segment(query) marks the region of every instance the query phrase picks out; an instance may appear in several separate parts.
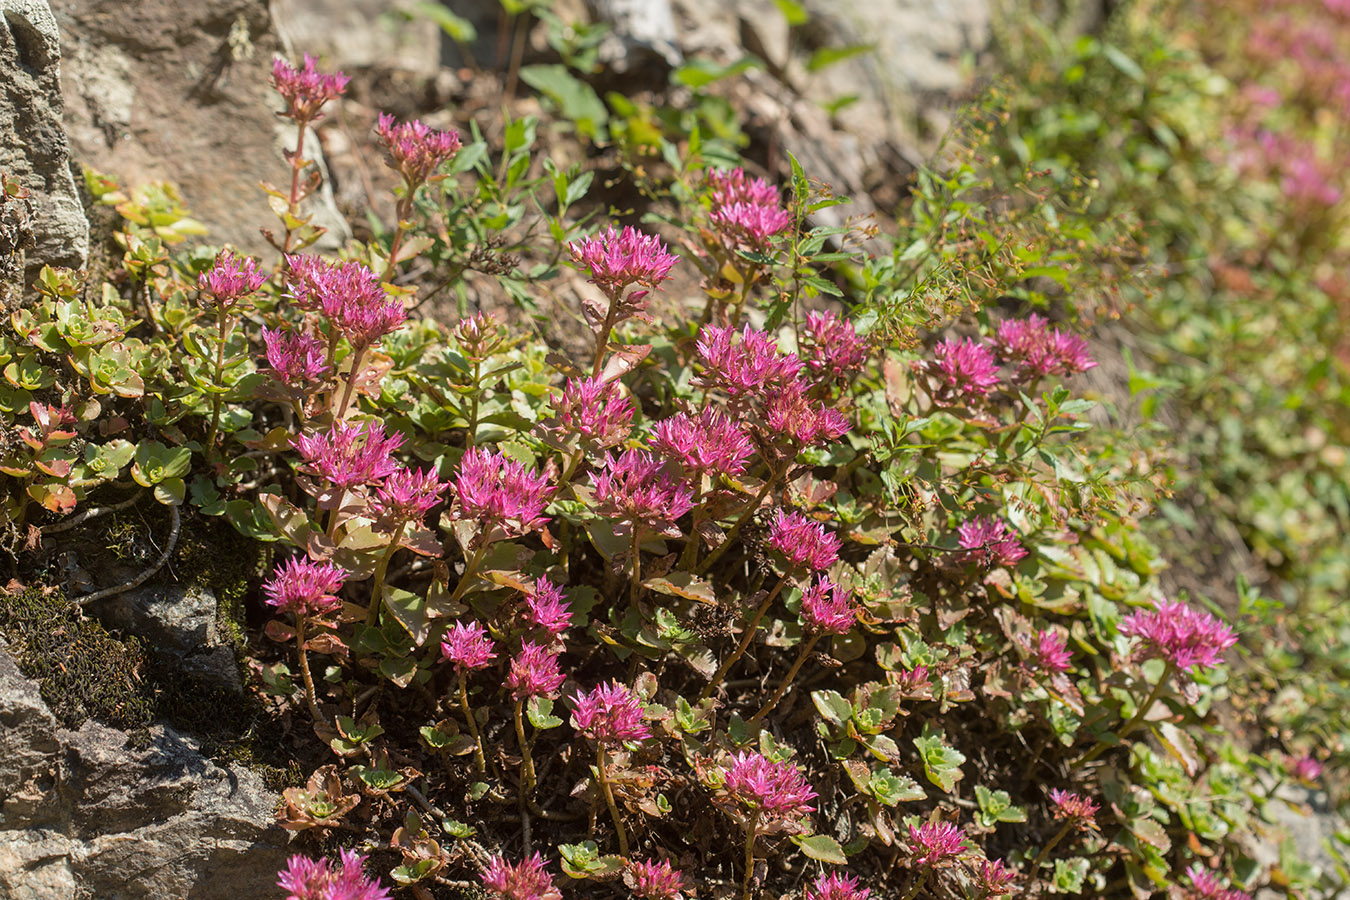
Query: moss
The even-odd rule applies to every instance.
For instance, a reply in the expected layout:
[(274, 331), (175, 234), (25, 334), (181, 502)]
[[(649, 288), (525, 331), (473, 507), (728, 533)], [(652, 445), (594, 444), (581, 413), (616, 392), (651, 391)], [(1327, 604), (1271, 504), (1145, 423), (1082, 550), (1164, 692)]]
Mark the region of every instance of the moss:
[(217, 599), (217, 625), (222, 638), (240, 654), (245, 644), (246, 615), (245, 600), (261, 575), (265, 550), (263, 545), (242, 535), (220, 518), (193, 516), (185, 523), (175, 558), (174, 570), (181, 582), (210, 588)]

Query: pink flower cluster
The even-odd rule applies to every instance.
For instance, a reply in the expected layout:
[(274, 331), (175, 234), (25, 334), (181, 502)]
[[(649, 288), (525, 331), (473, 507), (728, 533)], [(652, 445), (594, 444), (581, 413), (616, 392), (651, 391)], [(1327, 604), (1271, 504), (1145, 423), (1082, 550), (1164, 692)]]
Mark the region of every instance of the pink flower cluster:
[(977, 516), (960, 525), (958, 529), (958, 547), (970, 551), (969, 557), (981, 565), (1000, 566), (1012, 566), (1026, 556), (1027, 552), (1004, 521), (995, 517)]
[(309, 123), (321, 117), (320, 110), (325, 103), (343, 94), (350, 79), (340, 72), (333, 74), (320, 73), (316, 67), (316, 59), (305, 53), (302, 67), (294, 66), (279, 57), (274, 59), (271, 77), (272, 84), (287, 103), (287, 111), (281, 114), (302, 124)]
[(321, 477), (334, 486), (345, 490), (361, 485), (378, 483), (395, 471), (397, 465), (391, 454), (403, 445), (404, 437), (398, 433), (386, 435), (381, 425), (371, 423), (357, 424), (346, 421), (339, 421), (334, 423), (328, 431), (299, 436), (292, 439), (292, 445), (305, 460), (307, 470)]
[(1067, 376), (1079, 373), (1095, 366), (1085, 338), (1049, 328), (1047, 320), (1033, 313), (1024, 320), (1006, 319), (999, 324), (994, 344), (1004, 361), (1018, 367), (1028, 378), (1055, 375)]
[(301, 309), (321, 311), (331, 324), (345, 336), (354, 349), (362, 350), (377, 343), (386, 335), (398, 329), (406, 321), (407, 313), (402, 303), (390, 299), (382, 287), (378, 276), (363, 264), (354, 261), (331, 263), (316, 255), (293, 255), (287, 257), (288, 277), (291, 286), (290, 297)]
[(393, 115), (381, 113), (378, 119), (377, 132), (392, 167), (402, 175), (410, 190), (432, 179), (440, 165), (454, 156), (461, 147), (461, 139), (457, 131), (435, 131), (417, 119), (396, 125)]
[(1052, 814), (1055, 819), (1069, 822), (1079, 829), (1096, 829), (1095, 816), (1099, 809), (1098, 805), (1085, 796), (1053, 788), (1050, 793), (1052, 804)]
[(842, 382), (853, 378), (870, 353), (870, 345), (868, 341), (858, 336), (852, 323), (833, 312), (813, 312), (807, 314), (804, 330), (805, 334), (806, 364), (820, 379), (827, 381)]
[(1308, 782), (1314, 781), (1320, 777), (1324, 768), (1321, 762), (1309, 755), (1305, 755), (1295, 758), (1291, 757), (1288, 764), (1290, 773), (1293, 777), (1301, 781)]
[(287, 891), (287, 900), (390, 900), (389, 891), (378, 880), (367, 877), (362, 869), (367, 858), (352, 850), (341, 850), (340, 865), (332, 866), (327, 858), (314, 860), (297, 855), (291, 857), (285, 869), (278, 873), (278, 886)]
[(625, 742), (644, 740), (652, 735), (645, 721), (643, 704), (629, 688), (617, 682), (599, 685), (588, 693), (579, 691), (573, 696), (574, 711), (571, 718), (572, 726), (587, 737), (608, 748), (616, 748)]
[(663, 461), (648, 451), (631, 449), (618, 454), (609, 453), (602, 459), (600, 467), (591, 474), (595, 500), (600, 513), (637, 525), (643, 525), (662, 533), (669, 531), (677, 520), (692, 508), (692, 491), (687, 483), (672, 476)]
[(314, 562), (302, 557), (294, 557), (277, 567), (272, 578), (263, 585), (266, 602), (280, 611), (306, 617), (326, 615), (341, 606), (341, 600), (336, 594), (341, 589), (348, 574), (344, 569), (328, 562)]
[(1002, 320), (992, 341), (948, 338), (934, 346), (932, 359), (915, 361), (913, 369), (928, 378), (934, 401), (944, 405), (980, 402), (1000, 385), (1000, 364), (1014, 366), (1016, 380), (1031, 381), (1050, 375), (1071, 376), (1096, 366), (1085, 339), (1050, 327), (1046, 318), (1033, 314), (1022, 320)]
[(1250, 896), (1245, 892), (1235, 889), (1225, 888), (1221, 881), (1211, 872), (1203, 867), (1199, 863), (1195, 863), (1188, 869), (1186, 874), (1191, 882), (1193, 890), (1192, 896), (1197, 900), (1251, 900)]
[(1136, 612), (1126, 617), (1119, 626), (1119, 634), (1140, 639), (1140, 643), (1136, 651), (1141, 658), (1163, 658), (1183, 674), (1220, 665), (1225, 651), (1237, 642), (1237, 636), (1228, 626), (1211, 615), (1194, 609), (1181, 602), (1163, 601), (1156, 609)]
[(827, 569), (837, 561), (841, 543), (838, 537), (828, 532), (822, 524), (812, 521), (798, 511), (789, 512), (781, 508), (775, 511), (771, 521), (768, 541), (769, 545), (783, 554), (793, 567), (821, 571)]
[(263, 327), (262, 334), (265, 345), (265, 357), (277, 381), (292, 388), (303, 389), (313, 386), (324, 379), (329, 373), (331, 368), (326, 361), (326, 346), (322, 340), (306, 332)]
[(960, 341), (948, 337), (934, 347), (932, 360), (918, 361), (913, 365), (916, 371), (927, 375), (934, 383), (933, 396), (939, 402), (945, 404), (959, 403), (982, 398), (989, 394), (999, 382), (998, 365), (990, 345), (967, 338)]
[(371, 505), (372, 512), (393, 528), (399, 523), (421, 523), (426, 514), (441, 501), (441, 496), (448, 485), (440, 481), (433, 469), (420, 470), (407, 467), (400, 467), (390, 474), (377, 489)]
[(821, 873), (805, 891), (805, 900), (867, 900), (870, 894), (869, 890), (861, 887), (857, 877), (836, 873)]
[(858, 607), (851, 593), (822, 575), (813, 581), (803, 593), (801, 605), (801, 617), (806, 631), (816, 634), (845, 634), (856, 624)]
[(520, 652), (512, 659), (505, 685), (512, 693), (513, 699), (523, 701), (531, 697), (551, 697), (557, 692), (567, 677), (560, 670), (558, 655), (542, 645), (527, 641), (522, 644)]
[(989, 861), (985, 860), (981, 864), (977, 874), (977, 883), (987, 896), (1000, 896), (1011, 892), (1013, 884), (1017, 877), (1016, 871), (1008, 869), (1002, 860)]
[(612, 226), (568, 246), (576, 265), (590, 270), (590, 280), (612, 298), (616, 298), (628, 287), (635, 284), (653, 288), (666, 279), (679, 257), (669, 252), (660, 238), (642, 233), (627, 225), (619, 232)]
[(541, 855), (536, 852), (530, 857), (518, 863), (510, 863), (500, 856), (492, 856), (480, 878), (484, 886), (505, 900), (562, 900), (562, 894), (554, 884)]
[(500, 452), (494, 454), (476, 446), (464, 452), (454, 485), (458, 503), (455, 518), (477, 520), (483, 527), (486, 541), (523, 535), (540, 528), (548, 521), (542, 514), (553, 493), (546, 474), (533, 474), (520, 463)]
[(734, 400), (746, 395), (758, 395), (775, 385), (796, 381), (802, 366), (801, 360), (780, 350), (775, 339), (747, 324), (741, 331), (710, 325), (702, 327), (696, 345), (704, 370), (699, 382), (702, 386), (723, 391)]
[(495, 657), (494, 643), (488, 636), (486, 629), (478, 622), (456, 622), (447, 629), (441, 643), (441, 650), (444, 659), (451, 663), (457, 671), (466, 672), (487, 667)]
[(680, 871), (673, 868), (667, 859), (659, 862), (649, 861), (629, 862), (624, 877), (625, 882), (635, 895), (643, 900), (680, 900), (684, 887), (683, 877)]
[(814, 811), (815, 807), (810, 803), (817, 795), (796, 768), (789, 762), (774, 762), (757, 753), (745, 751), (734, 756), (725, 777), (725, 787), (731, 798), (748, 810), (758, 813), (761, 823), (798, 818)]
[(631, 401), (622, 392), (617, 384), (588, 378), (568, 379), (555, 406), (560, 427), (565, 433), (574, 434), (602, 449), (614, 446), (624, 441), (629, 436), (634, 411)]
[(710, 221), (729, 246), (760, 251), (766, 249), (771, 238), (784, 231), (793, 224), (792, 214), (782, 207), (778, 191), (766, 181), (746, 174), (741, 167), (728, 170), (711, 170), (707, 173), (706, 182), (711, 202)]
[(266, 274), (257, 270), (257, 261), (251, 257), (238, 258), (228, 250), (224, 250), (217, 256), (211, 268), (198, 276), (198, 285), (203, 294), (210, 295), (218, 309), (225, 311), (235, 306), (240, 299), (259, 290), (267, 278)]
[(554, 638), (570, 627), (572, 615), (570, 611), (570, 604), (566, 602), (561, 588), (555, 585), (546, 577), (541, 576), (536, 582), (532, 591), (526, 594), (526, 619), (531, 626), (542, 629)]
[(935, 867), (948, 863), (970, 848), (964, 841), (965, 837), (963, 830), (949, 822), (926, 822), (918, 826), (909, 825), (909, 848), (913, 858), (913, 865), (918, 866)]
[(1067, 648), (1067, 638), (1063, 633), (1052, 629), (1046, 629), (1038, 632), (1031, 648), (1028, 663), (1031, 668), (1054, 674), (1068, 671), (1071, 665), (1072, 654)]
[(711, 406), (692, 416), (682, 412), (659, 422), (653, 428), (652, 449), (677, 463), (694, 479), (707, 474), (739, 475), (743, 473), (755, 449), (748, 434), (730, 418)]

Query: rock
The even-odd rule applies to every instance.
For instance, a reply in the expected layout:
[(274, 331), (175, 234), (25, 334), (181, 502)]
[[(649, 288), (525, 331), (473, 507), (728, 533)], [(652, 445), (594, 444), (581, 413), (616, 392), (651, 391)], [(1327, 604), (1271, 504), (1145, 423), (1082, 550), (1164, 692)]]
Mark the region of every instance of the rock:
[(412, 11), (403, 14), (390, 0), (276, 0), (273, 7), (279, 31), (298, 53), (311, 53), (333, 67), (345, 69), (378, 67), (395, 68), (426, 77), (435, 75), (441, 64), (441, 29), (429, 16)]
[(674, 12), (669, 0), (591, 0), (595, 18), (608, 24), (612, 29), (600, 46), (600, 60), (611, 71), (621, 74), (649, 65), (655, 60), (669, 67), (679, 66), (683, 61), (683, 56), (672, 40), (676, 33)]
[(43, 263), (79, 268), (84, 265), (89, 249), (89, 227), (71, 170), (68, 139), (62, 127), (61, 50), (56, 21), (46, 0), (0, 0), (5, 27), (0, 30), (0, 136), (0, 171), (17, 178), (32, 192), (32, 244), (26, 260), (29, 282)]
[[(119, 178), (128, 187), (152, 181), (169, 181), (177, 187), (194, 216), (208, 225), (212, 242), (229, 242), (245, 252), (273, 256), (258, 227), (276, 228), (278, 224), (258, 186), (261, 180), (284, 186), (290, 180), (282, 149), (294, 145), (294, 129), (274, 115), (281, 103), (268, 82), (274, 56), (293, 56), (275, 28), (268, 4), (247, 0), (140, 0), (132, 5), (116, 0), (55, 0), (53, 6), (65, 56), (62, 77), (66, 101), (66, 123), (75, 160)], [(318, 224), (330, 229), (319, 248), (332, 249), (350, 234), (326, 187), (311, 200)], [(306, 155), (314, 158), (318, 142), (306, 140)]]
[(162, 725), (151, 728), (148, 744), (133, 744), (126, 733), (90, 721), (75, 732), (60, 728), (32, 682), (25, 679), (0, 645), (0, 885), (0, 896), (33, 900), (63, 900), (80, 895), (109, 900), (179, 900), (184, 897), (226, 900), (274, 895), (275, 872), (286, 863), (288, 834), (273, 823), (272, 812), (276, 800), (254, 773), (240, 767), (223, 768), (203, 757), (192, 740)]

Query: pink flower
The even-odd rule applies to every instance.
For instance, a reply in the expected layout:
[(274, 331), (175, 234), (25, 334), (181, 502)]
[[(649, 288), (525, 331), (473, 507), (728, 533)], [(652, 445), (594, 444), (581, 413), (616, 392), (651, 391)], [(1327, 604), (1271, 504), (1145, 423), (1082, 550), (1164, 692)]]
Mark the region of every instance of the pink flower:
[(773, 762), (758, 753), (746, 751), (732, 757), (732, 764), (725, 777), (725, 787), (731, 797), (748, 810), (758, 813), (762, 824), (767, 820), (780, 820), (802, 817), (816, 808), (809, 803), (817, 795), (794, 766), (787, 762)]
[(1029, 662), (1033, 668), (1052, 673), (1066, 672), (1070, 667), (1072, 654), (1067, 648), (1067, 639), (1064, 634), (1053, 629), (1046, 629), (1038, 632), (1030, 657)]
[(481, 876), (481, 880), (486, 887), (506, 900), (562, 900), (562, 894), (554, 884), (541, 855), (537, 853), (517, 864), (508, 863), (502, 856), (491, 856), (488, 865)]
[(1162, 658), (1184, 673), (1219, 665), (1225, 651), (1237, 642), (1237, 636), (1228, 626), (1209, 614), (1195, 610), (1183, 603), (1164, 601), (1154, 610), (1136, 612), (1126, 617), (1119, 626), (1120, 634), (1141, 639), (1136, 653), (1143, 659)]
[(739, 202), (713, 207), (710, 216), (711, 222), (733, 246), (740, 246), (750, 250), (762, 251), (767, 248), (770, 238), (786, 230), (794, 221), (793, 215), (782, 207)]
[(935, 382), (934, 399), (940, 403), (947, 404), (985, 397), (999, 383), (998, 366), (988, 345), (969, 339), (959, 341), (949, 338), (933, 347), (933, 359), (914, 363), (915, 370), (926, 374)]
[(556, 405), (557, 414), (562, 430), (592, 442), (602, 449), (621, 443), (629, 435), (633, 413), (632, 404), (615, 383), (586, 378), (568, 380)]
[(743, 473), (754, 450), (749, 435), (727, 416), (709, 407), (693, 417), (681, 413), (656, 423), (653, 429), (652, 446), (657, 452), (679, 463), (690, 476), (700, 477), (705, 474), (717, 474), (738, 475)]
[(644, 900), (680, 900), (684, 887), (682, 873), (672, 867), (667, 859), (659, 862), (651, 861), (629, 862), (623, 879), (635, 895)]
[(820, 571), (828, 568), (836, 562), (841, 543), (838, 537), (830, 533), (820, 524), (795, 511), (788, 512), (779, 507), (774, 513), (770, 526), (768, 544), (784, 555), (794, 567)]
[(804, 385), (800, 381), (794, 380), (770, 391), (765, 408), (765, 420), (771, 430), (798, 446), (807, 447), (834, 441), (846, 434), (851, 428), (851, 422), (843, 413), (820, 402), (809, 399)]
[(541, 576), (536, 582), (533, 591), (526, 595), (526, 618), (531, 625), (545, 630), (552, 636), (558, 635), (570, 626), (572, 616), (569, 605), (564, 599), (561, 588), (553, 584), (547, 577)]
[(906, 695), (916, 695), (928, 692), (931, 687), (931, 680), (927, 665), (916, 665), (913, 669), (897, 672), (896, 682)]
[(390, 474), (377, 489), (371, 505), (372, 512), (391, 523), (420, 523), (425, 515), (439, 502), (447, 484), (440, 481), (433, 469), (418, 470), (407, 467), (400, 467)]
[(833, 583), (822, 574), (804, 592), (801, 605), (801, 615), (805, 628), (811, 632), (821, 634), (846, 634), (856, 622), (858, 607), (849, 591)]
[(464, 452), (454, 485), (459, 502), (455, 517), (461, 519), (475, 519), (482, 523), (490, 540), (519, 536), (541, 528), (548, 520), (541, 515), (554, 492), (546, 475), (532, 473), (521, 464), (502, 453), (491, 453), (477, 446)]
[(466, 357), (471, 361), (483, 361), (501, 346), (504, 337), (502, 328), (494, 315), (489, 312), (479, 312), (458, 321), (452, 332), (453, 336)]
[(832, 312), (808, 312), (805, 325), (806, 349), (810, 352), (805, 362), (812, 372), (824, 379), (841, 381), (851, 379), (867, 359), (870, 349), (868, 341), (858, 336), (851, 322)]
[(242, 298), (257, 291), (266, 280), (267, 275), (257, 271), (257, 261), (250, 257), (239, 258), (227, 249), (217, 256), (211, 269), (198, 275), (198, 284), (200, 291), (211, 296), (216, 306), (224, 311), (232, 308)]
[(278, 381), (293, 388), (304, 388), (321, 381), (330, 372), (326, 361), (326, 346), (322, 340), (308, 333), (283, 329), (272, 330), (264, 327), (261, 332), (265, 345), (266, 360)]
[(572, 726), (584, 735), (609, 748), (615, 748), (627, 741), (641, 741), (652, 735), (644, 720), (644, 707), (640, 700), (625, 686), (617, 682), (599, 685), (589, 693), (578, 691), (572, 698), (575, 707), (571, 718)]
[(747, 175), (742, 167), (729, 169), (711, 169), (706, 172), (705, 179), (713, 205), (717, 207), (739, 203), (763, 206), (774, 206), (780, 204), (780, 196), (778, 190), (764, 179)]
[(747, 394), (756, 395), (770, 387), (795, 381), (802, 366), (801, 359), (783, 353), (770, 335), (746, 325), (739, 333), (734, 328), (706, 325), (701, 329), (696, 347), (705, 370), (698, 381), (703, 387), (719, 389), (727, 393), (734, 400)]
[(1003, 359), (1018, 366), (1026, 374), (1038, 377), (1053, 374), (1072, 375), (1096, 366), (1084, 338), (1049, 328), (1047, 320), (1034, 313), (1023, 320), (1008, 319), (1000, 322), (994, 342)]
[(973, 551), (968, 555), (981, 565), (1012, 566), (1026, 556), (1027, 552), (1003, 521), (997, 518), (985, 516), (976, 516), (958, 527), (959, 545), (962, 549)]
[(1193, 887), (1195, 896), (1204, 900), (1250, 900), (1249, 895), (1239, 890), (1233, 889), (1226, 889), (1217, 877), (1198, 863), (1194, 863), (1186, 873)]
[(523, 643), (520, 653), (512, 659), (505, 686), (510, 689), (515, 700), (522, 701), (534, 696), (552, 696), (566, 679), (560, 669), (557, 655), (543, 646), (528, 641)]
[(944, 822), (927, 822), (919, 826), (909, 825), (910, 851), (914, 854), (913, 865), (918, 866), (938, 866), (956, 858), (962, 852), (971, 848), (963, 842), (965, 837), (963, 830), (950, 823)]
[(417, 119), (397, 125), (392, 115), (381, 113), (378, 119), (377, 130), (381, 142), (384, 146), (391, 166), (401, 174), (409, 187), (413, 189), (426, 182), (433, 176), (440, 165), (455, 155), (462, 144), (457, 131), (434, 131)]
[(378, 482), (392, 473), (398, 467), (391, 454), (403, 445), (404, 439), (400, 433), (385, 435), (382, 426), (375, 424), (354, 424), (347, 421), (338, 421), (326, 432), (302, 435), (292, 439), (292, 445), (304, 458), (309, 469), (337, 487), (345, 490), (358, 485)]
[(856, 877), (837, 873), (821, 873), (805, 892), (805, 900), (867, 900), (871, 891), (861, 887)]
[(389, 891), (376, 879), (367, 878), (363, 869), (366, 857), (351, 850), (340, 850), (341, 868), (332, 866), (326, 858), (315, 861), (299, 855), (290, 857), (287, 868), (278, 873), (278, 886), (288, 892), (287, 900), (389, 900)]
[(297, 68), (279, 57), (274, 59), (271, 80), (274, 87), (286, 101), (287, 110), (283, 115), (303, 124), (311, 122), (321, 117), (320, 109), (326, 102), (343, 94), (350, 79), (340, 72), (331, 75), (317, 72), (315, 59), (310, 54), (304, 54), (303, 67)]
[(687, 483), (671, 476), (664, 462), (648, 451), (630, 449), (616, 455), (610, 452), (602, 461), (599, 469), (591, 473), (595, 500), (601, 514), (636, 524), (643, 524), (661, 533), (673, 528), (675, 522), (692, 508), (692, 491)]
[(1017, 877), (1017, 872), (1008, 869), (1002, 860), (991, 861), (986, 860), (981, 863), (977, 878), (977, 882), (984, 893), (988, 896), (998, 896), (1011, 892), (1013, 883)]
[(456, 622), (446, 631), (441, 643), (441, 650), (444, 659), (452, 663), (456, 670), (463, 672), (485, 668), (495, 658), (494, 643), (488, 636), (485, 628), (478, 622)]
[(276, 568), (272, 579), (262, 585), (267, 603), (281, 611), (301, 616), (312, 616), (326, 614), (340, 607), (341, 601), (335, 594), (341, 589), (348, 574), (344, 569), (326, 562), (314, 562), (302, 557), (294, 557)]
[(1320, 777), (1324, 768), (1322, 764), (1312, 756), (1306, 754), (1298, 758), (1289, 757), (1289, 770), (1291, 775), (1300, 781), (1309, 782), (1314, 781)]
[(356, 261), (329, 263), (317, 256), (287, 256), (292, 300), (303, 309), (321, 311), (336, 329), (342, 332), (354, 349), (363, 349), (379, 342), (385, 335), (398, 329), (406, 321), (407, 313), (401, 302), (390, 300), (380, 283), (379, 277), (366, 266)]
[(1068, 821), (1079, 828), (1096, 830), (1095, 816), (1100, 807), (1085, 796), (1053, 788), (1050, 794), (1053, 807), (1052, 814), (1055, 819)]
[(653, 289), (666, 279), (679, 257), (670, 253), (659, 237), (644, 234), (631, 227), (624, 227), (620, 233), (612, 226), (568, 246), (575, 263), (590, 270), (591, 276), (589, 280), (611, 296), (615, 296), (634, 283)]

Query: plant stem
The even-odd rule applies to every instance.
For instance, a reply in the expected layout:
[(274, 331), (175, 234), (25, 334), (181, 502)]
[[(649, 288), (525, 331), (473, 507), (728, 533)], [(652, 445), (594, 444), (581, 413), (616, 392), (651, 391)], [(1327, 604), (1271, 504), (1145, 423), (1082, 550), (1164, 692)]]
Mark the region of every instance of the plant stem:
[[(297, 121), (298, 131), (296, 149), (291, 159), (292, 175), (289, 198), (288, 213), (288, 218), (297, 218), (300, 200), (300, 176), (303, 169), (303, 151), (308, 123), (304, 121)], [(288, 254), (292, 248), (293, 232), (289, 224), (287, 224), (286, 233), (283, 245), (283, 254)]]
[(345, 489), (339, 489), (336, 498), (336, 502), (332, 510), (327, 528), (325, 534), (330, 540), (334, 539), (337, 528), (339, 512), (346, 493)]
[(702, 509), (703, 475), (700, 473), (695, 484), (692, 498), (693, 512), (690, 530), (686, 543), (678, 564), (680, 569), (690, 569), (696, 565), (699, 549), (699, 541), (698, 526), (700, 522)]
[(480, 407), (481, 389), (480, 379), (481, 375), (481, 361), (474, 360), (474, 390), (470, 397), (470, 412), (467, 418), (466, 441), (466, 450), (474, 447)]
[(484, 749), (475, 718), (468, 700), (466, 671), (460, 670), (458, 674), (458, 689), (460, 704), (465, 717), (467, 727), (475, 742), (475, 763), (480, 774), (486, 775), (486, 762)]
[(604, 745), (600, 744), (597, 750), (597, 771), (600, 784), (615, 827), (621, 856), (627, 856), (629, 851), (627, 837), (606, 772), (606, 751)]
[(592, 379), (598, 379), (604, 367), (604, 359), (608, 344), (609, 337), (613, 327), (618, 300), (617, 295), (607, 293), (609, 301), (606, 317), (596, 338), (596, 348), (593, 361)]
[(397, 220), (395, 232), (391, 242), (388, 261), (381, 277), (382, 282), (390, 282), (395, 273), (397, 264), (396, 259), (401, 243), (406, 231), (405, 222), (412, 212), (412, 200), (415, 187), (405, 183), (408, 190), (407, 194), (399, 200), (396, 206), (396, 214)]
[(1060, 829), (1047, 843), (1040, 851), (1031, 864), (1031, 870), (1033, 875), (1050, 852), (1066, 835), (1074, 823), (1068, 820)]
[(296, 615), (296, 633), (298, 664), (300, 669), (304, 686), (306, 701), (314, 723), (317, 725), (325, 722), (317, 704), (314, 683), (309, 665), (305, 646), (306, 640), (305, 631), (306, 617), (302, 615)]
[(467, 558), (465, 569), (450, 599), (451, 603), (459, 600), (467, 589), (472, 579), (486, 554), (487, 549), (489, 545), (487, 543), (475, 550), (472, 556)]
[[(223, 310), (217, 309), (217, 316), (218, 322), (217, 347), (214, 376), (212, 383), (214, 387), (223, 387), (224, 354), (227, 335), (227, 328), (228, 320)], [(211, 424), (206, 449), (208, 458), (214, 459), (215, 454), (215, 446), (218, 433), (219, 421), (222, 402), (222, 395), (218, 393), (213, 393), (212, 398), (213, 407)]]
[(341, 421), (345, 416), (354, 388), (355, 383), (366, 349), (365, 346), (354, 348), (351, 367), (347, 375), (346, 385), (338, 407), (334, 415), (335, 421)]
[(513, 703), (513, 711), (514, 723), (522, 758), (520, 789), (522, 800), (528, 806), (532, 801), (536, 780), (535, 770), (529, 746), (525, 736), (523, 713), (523, 701), (516, 699)]
[(742, 527), (758, 509), (778, 479), (784, 476), (790, 467), (792, 460), (788, 459), (780, 470), (773, 472), (765, 482), (757, 496), (745, 509), (726, 535), (724, 541), (695, 569), (695, 574), (702, 575), (712, 566), (731, 545)]
[(641, 577), (640, 554), (641, 533), (637, 522), (632, 522), (633, 534), (631, 546), (632, 564), (632, 576), (630, 584), (630, 595), (629, 599), (631, 608), (636, 608), (641, 586), (640, 581)]
[(781, 699), (787, 688), (803, 666), (811, 651), (822, 636), (821, 634), (812, 634), (802, 644), (797, 657), (771, 697), (761, 709), (750, 720), (751, 724), (758, 724), (767, 714), (773, 710)]
[(754, 636), (761, 621), (774, 600), (786, 584), (789, 573), (785, 573), (777, 585), (762, 602), (747, 625), (736, 648), (723, 662), (712, 676), (699, 697), (699, 701), (707, 699), (717, 687), (735, 664), (745, 653)]
[(367, 613), (366, 624), (372, 626), (376, 625), (382, 601), (382, 589), (387, 571), (392, 558), (399, 546), (400, 541), (406, 528), (407, 522), (400, 522), (378, 563), (374, 575), (371, 597)]
[(760, 813), (756, 812), (751, 817), (747, 830), (746, 844), (744, 850), (744, 868), (742, 900), (749, 900), (754, 870), (754, 845)]
[(927, 881), (931, 866), (926, 866), (913, 886), (902, 900), (914, 900)]
[[(1175, 672), (1175, 665), (1169, 661), (1158, 681), (1152, 688), (1146, 698), (1137, 708), (1133, 716), (1123, 724), (1117, 733), (1117, 737), (1122, 739), (1136, 729), (1170, 682)], [(1104, 741), (1099, 742), (1074, 763), (1073, 767), (1080, 766), (1095, 759), (1112, 746)]]

